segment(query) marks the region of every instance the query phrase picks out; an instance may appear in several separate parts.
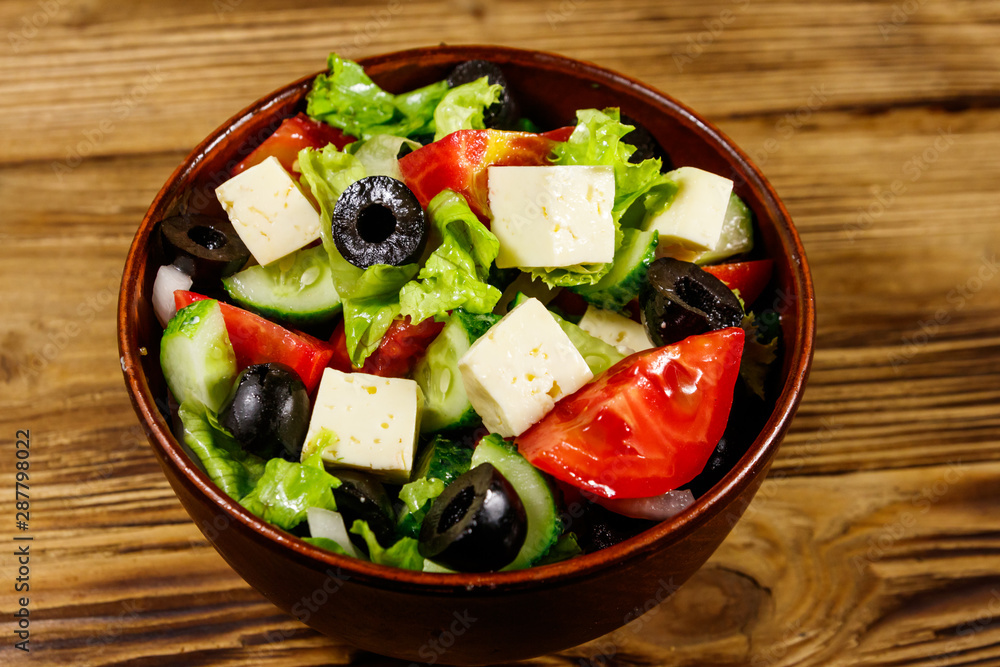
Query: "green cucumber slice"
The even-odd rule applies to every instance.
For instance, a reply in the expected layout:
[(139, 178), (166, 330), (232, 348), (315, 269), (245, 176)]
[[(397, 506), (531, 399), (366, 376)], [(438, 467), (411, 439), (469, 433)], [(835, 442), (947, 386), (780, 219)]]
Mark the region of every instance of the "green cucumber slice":
[(475, 425), (480, 419), (473, 409), (466, 393), (457, 362), (469, 349), (474, 341), (486, 332), (501, 317), (490, 314), (471, 314), (457, 308), (449, 317), (443, 330), (427, 349), (426, 353), (415, 368), (413, 377), (423, 392), (425, 399), (420, 428), (422, 433), (430, 433)]
[(611, 270), (595, 284), (568, 288), (589, 303), (603, 309), (618, 312), (637, 296), (648, 271), (649, 264), (655, 259), (659, 236), (657, 230), (643, 231), (635, 229), (623, 229), (623, 242), (614, 256)]
[(253, 266), (223, 279), (223, 285), (230, 297), (240, 305), (263, 316), (297, 324), (307, 324), (331, 320), (342, 310), (341, 300), (334, 286), (328, 255), (322, 245), (298, 251), (267, 266)]
[(525, 507), (527, 516), (527, 533), (524, 544), (512, 563), (501, 569), (511, 570), (529, 567), (544, 557), (558, 540), (562, 529), (554, 494), (545, 476), (518, 453), (515, 447), (502, 439), (499, 435), (491, 434), (482, 439), (473, 453), (471, 464), (472, 469), (484, 462), (490, 462), (511, 483)]
[(234, 351), (229, 339), (219, 302), (211, 299), (193, 303), (177, 312), (167, 325), (161, 340), (160, 363), (168, 386), (178, 403), (196, 401), (217, 413), (228, 396), (237, 371)]

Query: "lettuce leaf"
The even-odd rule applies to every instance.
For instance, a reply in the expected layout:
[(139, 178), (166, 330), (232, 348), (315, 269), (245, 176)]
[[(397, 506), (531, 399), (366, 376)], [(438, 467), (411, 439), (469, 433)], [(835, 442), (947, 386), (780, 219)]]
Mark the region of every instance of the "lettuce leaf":
[(340, 486), (340, 481), (325, 471), (320, 452), (316, 452), (302, 463), (292, 462), (279, 458), (269, 459), (263, 474), (249, 493), (240, 500), (241, 505), (260, 518), (282, 529), (290, 530), (306, 519), (308, 507), (318, 507), (335, 511), (337, 507), (331, 490)]
[(238, 500), (251, 491), (264, 472), (265, 466), (264, 460), (243, 450), (230, 434), (219, 424), (216, 414), (197, 401), (186, 401), (180, 405), (178, 412), (183, 428), (183, 440), (199, 459), (210, 478), (215, 484), (234, 500)]
[(325, 549), (344, 556), (352, 556), (342, 546), (332, 539), (323, 537), (303, 537), (303, 541), (315, 546)]
[(502, 87), (498, 84), (490, 84), (485, 76), (474, 81), (454, 87), (441, 99), (434, 112), (434, 119), (436, 127), (434, 139), (436, 141), (457, 130), (472, 129), (484, 129), (484, 110), (499, 100), (502, 93)]
[(376, 348), (399, 311), (399, 289), (416, 275), (419, 268), (417, 264), (394, 266), (377, 264), (363, 270), (351, 264), (339, 253), (332, 236), (332, 214), (339, 196), (352, 183), (367, 175), (363, 163), (356, 155), (338, 151), (335, 146), (329, 145), (321, 150), (304, 149), (297, 155), (303, 180), (321, 207), (321, 233), (323, 244), (329, 255), (334, 285), (342, 300), (348, 353), (354, 366), (361, 367), (366, 359)]
[(501, 291), (487, 282), (491, 266), (499, 251), (499, 242), (496, 236), (484, 226), (472, 212), (464, 197), (450, 190), (444, 190), (431, 200), (427, 208), (431, 224), (443, 240), (428, 258), (417, 279), (406, 283), (399, 292), (400, 313), (410, 316), (412, 323), (417, 324), (425, 319), (461, 307), (470, 313), (487, 313), (492, 311), (501, 296)]
[[(615, 107), (602, 110), (587, 109), (577, 110), (577, 125), (568, 140), (555, 146), (553, 165), (570, 165), (611, 166), (614, 172), (615, 196), (612, 214), (616, 233), (615, 246), (616, 252), (622, 241), (620, 219), (640, 197), (644, 197), (648, 216), (667, 208), (678, 187), (661, 172), (662, 162), (655, 157), (634, 165), (629, 160), (636, 148), (620, 139), (635, 128), (621, 122), (619, 110)], [(537, 267), (531, 269), (532, 278), (539, 278), (554, 288), (596, 284), (610, 270), (612, 263), (602, 264), (583, 264), (567, 267)]]
[(328, 73), (317, 76), (307, 97), (307, 115), (342, 130), (348, 135), (366, 140), (378, 134), (388, 134), (405, 137), (435, 133), (434, 111), (449, 90), (447, 82), (441, 81), (422, 88), (399, 95), (388, 93), (372, 82), (359, 64), (331, 53), (328, 59)]
[(365, 541), (369, 551), (369, 558), (373, 563), (419, 571), (423, 569), (424, 559), (419, 553), (417, 540), (410, 537), (403, 537), (386, 550), (378, 542), (374, 534), (369, 527), (366, 521), (358, 519), (353, 522), (350, 532), (361, 536)]
[(402, 181), (403, 179), (397, 157), (401, 148), (405, 144), (414, 150), (421, 147), (419, 143), (406, 138), (385, 134), (378, 134), (367, 140), (354, 142), (345, 147), (345, 150), (353, 154), (360, 161), (368, 176), (383, 175)]

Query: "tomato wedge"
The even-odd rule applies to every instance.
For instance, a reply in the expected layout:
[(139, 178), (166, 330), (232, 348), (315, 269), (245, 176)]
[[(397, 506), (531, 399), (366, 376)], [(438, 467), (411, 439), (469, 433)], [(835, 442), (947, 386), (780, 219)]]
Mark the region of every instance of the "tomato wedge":
[(346, 337), (343, 320), (339, 323), (330, 340), (333, 350), (333, 356), (330, 362), (330, 367), (343, 372), (361, 372), (386, 377), (405, 377), (411, 372), (430, 344), (443, 329), (444, 323), (436, 322), (431, 318), (426, 319), (417, 325), (411, 325), (409, 315), (404, 319), (396, 319), (383, 337), (377, 349), (365, 361), (364, 366), (359, 370), (352, 366), (346, 347)]
[(773, 260), (769, 259), (705, 266), (701, 268), (718, 278), (734, 291), (738, 290), (743, 301), (748, 306), (758, 299), (770, 280), (773, 269)]
[(552, 411), (515, 440), (519, 450), (529, 462), (557, 479), (606, 498), (643, 498), (657, 496), (689, 482), (703, 469), (724, 432), (728, 420), (744, 342), (744, 330), (733, 327), (687, 338), (677, 343), (635, 354), (619, 362), (591, 383), (558, 402)]
[(489, 166), (534, 166), (546, 164), (555, 144), (567, 140), (574, 128), (566, 127), (541, 134), (488, 129), (482, 130), (459, 130), (408, 154), (399, 160), (399, 166), (406, 184), (425, 208), (433, 197), (446, 188), (463, 194), (474, 213), (487, 223), (488, 205), (487, 170)]
[(232, 170), (234, 176), (272, 156), (276, 157), (287, 171), (291, 172), (299, 151), (305, 148), (322, 148), (331, 143), (335, 144), (339, 150), (355, 140), (338, 129), (310, 118), (302, 113), (293, 117), (285, 119), (274, 133), (266, 139)]
[[(237, 364), (241, 369), (254, 364), (273, 362), (283, 363), (297, 372), (310, 392), (319, 384), (323, 371), (333, 355), (333, 350), (329, 344), (306, 334), (289, 330), (245, 310), (220, 302), (220, 306), (228, 334), (235, 353)], [(178, 309), (209, 297), (188, 291), (178, 290), (174, 292), (175, 304)]]

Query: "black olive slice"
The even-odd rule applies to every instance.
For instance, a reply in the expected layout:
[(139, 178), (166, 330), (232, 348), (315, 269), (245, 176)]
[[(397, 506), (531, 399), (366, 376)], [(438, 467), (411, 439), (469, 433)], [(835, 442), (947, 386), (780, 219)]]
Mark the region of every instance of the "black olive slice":
[(402, 182), (387, 176), (380, 175), (362, 178), (350, 185), (339, 197), (332, 218), (332, 232), (336, 246), (346, 260), (357, 267), (366, 268), (375, 264), (403, 265), (418, 258), (426, 243), (428, 230), (424, 211), (412, 191)]
[(634, 119), (622, 113), (620, 119), (623, 124), (634, 126), (634, 129), (622, 137), (622, 141), (636, 147), (635, 151), (629, 158), (630, 163), (638, 164), (647, 159), (658, 158), (662, 161), (662, 171), (670, 171), (674, 168), (671, 159), (661, 145), (648, 130)]
[(172, 216), (163, 220), (160, 227), (165, 249), (169, 260), (197, 280), (214, 281), (240, 270), (248, 261), (250, 253), (229, 221), (198, 214)]
[[(345, 525), (349, 530), (355, 521), (360, 519), (366, 522), (381, 546), (388, 548), (395, 542), (395, 516), (390, 499), (382, 483), (369, 474), (358, 470), (338, 469), (330, 473), (342, 482), (339, 487), (332, 489), (337, 508), (344, 520)], [(367, 551), (367, 546), (362, 537), (351, 533), (349, 538), (362, 550)]]
[(229, 396), (219, 411), (219, 423), (229, 431), (244, 450), (264, 458), (283, 457), (298, 462), (306, 435), (310, 414), (310, 404), (307, 390), (299, 375), (288, 366), (278, 363), (250, 365), (240, 373)]
[(650, 336), (651, 341), (658, 346), (674, 343), (690, 336), (728, 327), (739, 326), (743, 317), (743, 309), (734, 293), (720, 280), (692, 263), (670, 258), (661, 258), (650, 264), (647, 279), (640, 291), (639, 299), (642, 321)]
[(447, 78), (448, 85), (452, 88), (463, 84), (469, 83), (486, 76), (490, 84), (498, 84), (503, 88), (499, 100), (484, 110), (484, 125), (488, 128), (509, 129), (519, 116), (517, 106), (509, 92), (508, 83), (501, 69), (494, 63), (483, 60), (470, 60), (459, 64), (451, 72)]
[(421, 526), (419, 549), (421, 555), (453, 570), (469, 572), (495, 571), (513, 561), (524, 542), (527, 530), (527, 520), (523, 503), (508, 480), (491, 464), (483, 463), (455, 479), (433, 503)]

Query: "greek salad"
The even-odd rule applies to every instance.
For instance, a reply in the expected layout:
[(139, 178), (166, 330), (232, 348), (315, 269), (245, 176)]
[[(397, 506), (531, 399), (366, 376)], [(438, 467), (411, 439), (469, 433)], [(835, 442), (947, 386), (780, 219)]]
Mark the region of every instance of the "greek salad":
[(772, 262), (754, 254), (754, 218), (727, 178), (688, 165), (675, 168), (656, 137), (615, 108), (581, 109), (560, 128), (542, 128), (524, 116), (500, 66), (484, 61), (465, 61), (440, 82), (394, 95), (375, 84), (358, 64), (331, 54), (327, 72), (315, 78), (302, 113), (286, 119), (215, 188), (218, 207), (181, 211), (159, 224), (166, 263), (156, 272), (153, 306), (164, 329), (159, 352), (175, 432), (215, 484), (254, 515), (321, 548), (391, 566), (437, 572), (511, 570), (554, 562), (614, 544), (682, 511), (731, 468), (766, 417), (767, 377), (780, 345), (776, 318), (752, 310), (771, 278)]

